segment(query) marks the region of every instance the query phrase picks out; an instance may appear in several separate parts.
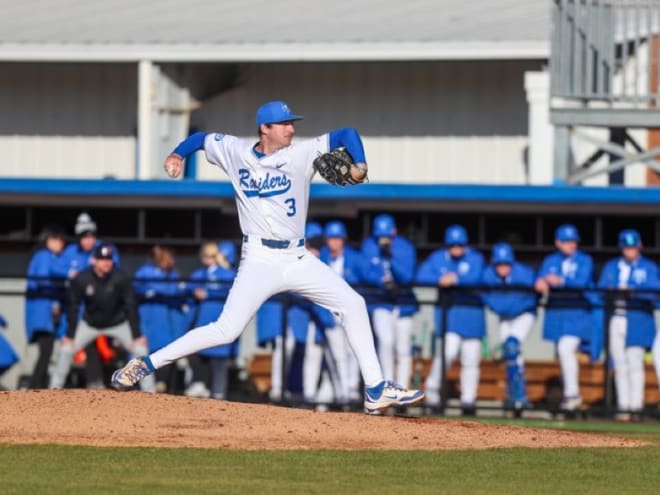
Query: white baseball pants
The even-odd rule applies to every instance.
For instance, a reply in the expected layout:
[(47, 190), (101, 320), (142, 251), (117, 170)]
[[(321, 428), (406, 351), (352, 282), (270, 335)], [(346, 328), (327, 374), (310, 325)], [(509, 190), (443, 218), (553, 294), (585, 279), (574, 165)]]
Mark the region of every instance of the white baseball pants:
[[(481, 353), (481, 339), (475, 338), (466, 339), (453, 332), (446, 332), (445, 355), (446, 369), (450, 368), (460, 352), (461, 374), (460, 372), (461, 403), (467, 405), (473, 405), (476, 401), (480, 370), (479, 368)], [(442, 365), (440, 348), (440, 341), (438, 338), (436, 352), (425, 384), (426, 402), (429, 406), (437, 406), (440, 402), (441, 370)]]
[[(535, 321), (535, 316), (531, 313), (524, 313), (512, 319), (508, 320), (500, 320), (499, 327), (499, 335), (500, 343), (504, 343), (508, 337), (514, 337), (522, 344), (527, 337)], [(516, 362), (521, 367), (521, 371), (524, 367), (524, 359), (521, 351)]]
[(578, 348), (581, 340), (579, 337), (571, 335), (563, 335), (558, 341), (557, 348), (560, 364), (563, 382), (563, 392), (564, 398), (574, 398), (580, 396), (579, 387), (579, 365), (577, 355)]
[(150, 356), (151, 361), (156, 369), (203, 349), (232, 342), (239, 336), (265, 300), (275, 294), (286, 291), (292, 291), (330, 310), (341, 323), (345, 330), (351, 347), (356, 355), (364, 381), (367, 386), (377, 385), (384, 378), (375, 349), (364, 298), (358, 294), (339, 276), (329, 267), (304, 248), (274, 249), (263, 246), (257, 242), (247, 242), (243, 244), (241, 262), (223, 311), (215, 322), (192, 330)]
[(379, 308), (375, 309), (372, 314), (373, 326), (377, 339), (377, 351), (386, 380), (391, 380), (407, 388), (410, 384), (412, 369), (412, 351), (411, 347), (412, 327), (412, 317), (399, 317), (399, 308), (395, 306), (394, 310)]
[(645, 372), (644, 370), (644, 348), (640, 346), (634, 346), (626, 347), (627, 319), (624, 315), (615, 315), (610, 319), (609, 328), (609, 334), (610, 352), (614, 365), (615, 379), (617, 395), (617, 406), (619, 411), (642, 411), (644, 403)]

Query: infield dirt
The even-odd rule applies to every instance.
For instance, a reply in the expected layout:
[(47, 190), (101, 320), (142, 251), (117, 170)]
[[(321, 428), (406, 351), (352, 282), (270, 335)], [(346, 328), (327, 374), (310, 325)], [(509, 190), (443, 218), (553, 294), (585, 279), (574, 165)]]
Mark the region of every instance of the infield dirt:
[(642, 442), (602, 435), (431, 418), (372, 417), (359, 413), (327, 413), (257, 404), (251, 404), (132, 392), (72, 390), (0, 392), (0, 444), (55, 444), (105, 446), (188, 447), (274, 450), (285, 449), (339, 449), (424, 450), (479, 449), (502, 447), (634, 447), (646, 445)]

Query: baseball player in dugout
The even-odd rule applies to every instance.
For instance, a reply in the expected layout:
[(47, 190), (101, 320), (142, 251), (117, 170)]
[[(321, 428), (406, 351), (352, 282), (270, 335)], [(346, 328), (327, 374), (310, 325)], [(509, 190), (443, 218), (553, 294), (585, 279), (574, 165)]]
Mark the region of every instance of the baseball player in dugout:
[[(140, 335), (136, 301), (129, 275), (114, 266), (114, 246), (102, 243), (95, 247), (92, 256), (92, 265), (78, 273), (71, 281), (67, 293), (67, 316), (68, 320), (67, 333), (61, 340), (59, 353), (50, 382), (50, 388), (62, 388), (70, 370), (74, 354), (102, 334), (119, 340), (126, 350), (136, 356), (144, 354), (147, 350), (146, 339)], [(141, 383), (144, 391), (154, 391), (155, 387), (153, 376)], [(79, 318), (80, 304), (84, 305), (83, 316)]]
[(367, 297), (377, 340), (377, 347), (385, 377), (403, 384), (409, 384), (412, 372), (412, 317), (418, 310), (418, 305), (414, 294), (410, 286), (415, 276), (417, 254), (414, 245), (408, 240), (398, 234), (394, 218), (388, 214), (381, 214), (374, 217), (372, 235), (364, 240), (361, 249), (362, 254), (366, 261), (363, 277), (366, 283), (384, 290), (376, 297)]
[(563, 400), (560, 406), (561, 410), (572, 411), (579, 409), (582, 404), (579, 388), (579, 365), (577, 353), (581, 345), (588, 343), (592, 333), (591, 305), (585, 294), (552, 294), (552, 289), (562, 288), (579, 290), (591, 287), (593, 280), (593, 262), (591, 256), (578, 249), (580, 238), (577, 228), (571, 224), (563, 224), (556, 229), (555, 238), (556, 251), (545, 258), (539, 271), (535, 285), (536, 290), (547, 297), (549, 295), (546, 307), (543, 331), (543, 339), (556, 342), (563, 382)]
[(485, 292), (482, 297), (483, 301), (498, 317), (499, 340), (502, 351), (502, 356), (506, 363), (507, 381), (507, 390), (505, 406), (518, 414), (528, 406), (524, 373), (524, 361), (522, 353), (522, 346), (536, 319), (537, 296), (532, 292), (501, 290), (495, 289), (515, 286), (533, 288), (535, 280), (535, 273), (533, 269), (515, 259), (513, 248), (507, 243), (502, 242), (493, 246), (491, 264), (484, 269), (483, 284), (494, 289)]
[(618, 414), (617, 419), (624, 421), (638, 418), (644, 406), (645, 371), (644, 366), (644, 353), (652, 347), (656, 331), (653, 312), (656, 296), (654, 292), (644, 292), (644, 289), (653, 290), (658, 286), (657, 265), (651, 260), (641, 255), (642, 241), (638, 230), (626, 229), (619, 233), (618, 244), (621, 250), (621, 255), (609, 261), (602, 270), (598, 285), (601, 289), (618, 289), (628, 294), (616, 298), (613, 302), (614, 306), (609, 321), (609, 341), (610, 353), (614, 366)]
[(264, 301), (274, 294), (284, 291), (292, 291), (328, 309), (340, 319), (359, 363), (365, 385), (364, 406), (366, 413), (377, 414), (391, 406), (406, 405), (422, 401), (425, 394), (385, 380), (377, 357), (365, 302), (348, 284), (329, 267), (306, 250), (304, 236), (311, 181), (315, 171), (336, 185), (356, 184), (367, 180), (367, 166), (361, 138), (355, 128), (341, 128), (317, 137), (292, 144), (295, 133), (295, 122), (301, 119), (282, 101), (271, 101), (258, 108), (255, 121), (260, 139), (255, 143), (222, 133), (195, 133), (179, 144), (165, 160), (164, 167), (170, 176), (179, 177), (184, 169), (184, 158), (203, 148), (209, 162), (217, 166), (227, 174), (234, 188), (243, 240), (240, 267), (222, 312), (215, 322), (194, 329), (155, 353), (132, 360), (113, 374), (112, 385), (119, 390), (127, 390), (157, 369), (183, 357), (209, 347), (230, 343), (238, 337)]
[[(479, 382), (481, 343), (486, 331), (485, 313), (479, 296), (470, 294), (451, 295), (447, 318), (447, 328), (442, 330), (442, 307), (437, 307), (435, 314), (436, 337), (445, 338), (445, 369), (449, 369), (460, 353), (461, 374), (460, 372), (461, 406), (463, 415), (470, 416), (475, 414), (477, 391)], [(475, 286), (481, 283), (484, 261), (482, 254), (468, 246), (468, 233), (462, 225), (453, 225), (446, 228), (444, 240), (446, 248), (435, 251), (420, 265), (417, 275), (417, 282), (421, 284), (436, 285), (442, 288)], [(440, 406), (440, 394), (442, 361), (440, 352), (436, 351), (426, 383), (427, 405), (433, 410)]]

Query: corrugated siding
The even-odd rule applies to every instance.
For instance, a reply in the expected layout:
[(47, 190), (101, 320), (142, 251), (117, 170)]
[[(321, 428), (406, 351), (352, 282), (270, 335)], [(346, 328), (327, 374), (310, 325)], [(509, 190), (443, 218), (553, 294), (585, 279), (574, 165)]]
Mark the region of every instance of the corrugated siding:
[(0, 176), (46, 177), (92, 177), (113, 176), (119, 178), (134, 178), (136, 143), (137, 72), (134, 66), (119, 64), (0, 64), (0, 138), (0, 147), (4, 151)]
[[(328, 64), (290, 64), (245, 66), (242, 70), (242, 85), (207, 102), (203, 108), (191, 116), (194, 126), (210, 131), (217, 130), (241, 136), (255, 136), (254, 111), (261, 102), (271, 99), (286, 99), (294, 111), (307, 117), (297, 125), (298, 136), (314, 136), (332, 129), (349, 125), (358, 128), (364, 138), (368, 159), (373, 166), (372, 179), (385, 182), (450, 182), (525, 183), (524, 151), (528, 133), (528, 108), (523, 86), (524, 71), (539, 69), (540, 62), (513, 62), (497, 62)], [(220, 176), (213, 168), (199, 167), (200, 178), (216, 179)]]

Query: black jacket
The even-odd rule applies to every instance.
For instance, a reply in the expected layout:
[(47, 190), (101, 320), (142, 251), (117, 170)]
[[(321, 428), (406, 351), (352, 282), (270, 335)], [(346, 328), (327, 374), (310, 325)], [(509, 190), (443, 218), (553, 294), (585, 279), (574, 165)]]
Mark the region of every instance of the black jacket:
[(93, 270), (93, 267), (89, 267), (78, 274), (71, 282), (67, 292), (68, 303), (67, 308), (68, 325), (67, 334), (68, 338), (74, 338), (78, 320), (80, 304), (84, 304), (83, 318), (91, 327), (101, 329), (118, 325), (128, 320), (133, 338), (141, 337), (136, 300), (130, 277), (120, 269), (115, 269), (109, 274), (102, 278), (98, 277)]

